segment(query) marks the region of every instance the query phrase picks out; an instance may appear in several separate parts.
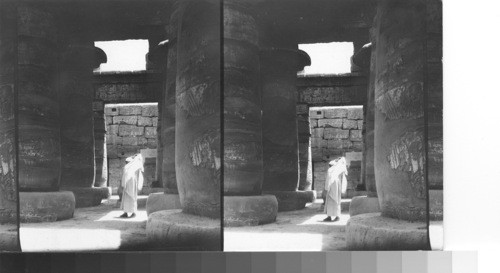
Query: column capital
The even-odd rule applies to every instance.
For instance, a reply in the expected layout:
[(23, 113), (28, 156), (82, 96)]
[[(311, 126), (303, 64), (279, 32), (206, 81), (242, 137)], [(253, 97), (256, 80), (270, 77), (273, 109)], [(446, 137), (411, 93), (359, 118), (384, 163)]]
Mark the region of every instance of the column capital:
[(264, 71), (272, 71), (276, 70), (276, 65), (288, 71), (290, 70), (299, 71), (303, 70), (305, 66), (311, 66), (311, 61), (310, 56), (304, 51), (296, 49), (284, 48), (278, 48), (273, 47), (269, 48), (261, 49), (260, 55), (262, 64), (260, 68)]

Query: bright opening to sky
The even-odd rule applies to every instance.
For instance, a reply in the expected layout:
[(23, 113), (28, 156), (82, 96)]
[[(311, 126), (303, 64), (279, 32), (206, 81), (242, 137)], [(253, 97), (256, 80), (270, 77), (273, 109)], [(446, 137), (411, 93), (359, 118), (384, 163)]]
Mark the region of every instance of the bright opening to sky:
[(299, 44), (299, 48), (307, 53), (311, 59), (311, 66), (306, 66), (304, 71), (298, 73), (298, 75), (304, 75), (337, 74), (350, 73), (351, 64), (350, 59), (354, 52), (354, 47), (352, 42), (332, 42), (330, 43), (303, 44)]
[(146, 70), (146, 55), (149, 50), (149, 44), (148, 40), (122, 40), (120, 41), (103, 41), (95, 42), (95, 46), (100, 48), (107, 54), (107, 63), (101, 64), (99, 68), (94, 71), (104, 72), (109, 71), (135, 71)]

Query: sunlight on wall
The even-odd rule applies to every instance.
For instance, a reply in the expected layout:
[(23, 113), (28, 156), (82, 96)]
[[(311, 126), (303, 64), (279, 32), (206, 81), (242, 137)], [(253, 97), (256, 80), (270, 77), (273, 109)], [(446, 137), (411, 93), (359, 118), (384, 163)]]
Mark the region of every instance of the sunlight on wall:
[(299, 44), (299, 49), (305, 51), (311, 57), (311, 66), (307, 66), (304, 70), (298, 73), (298, 75), (328, 75), (350, 73), (351, 69), (350, 57), (354, 54), (354, 47), (352, 42), (333, 42), (331, 43), (303, 44)]
[(103, 63), (99, 68), (94, 71), (98, 72), (119, 71), (140, 71), (146, 69), (146, 55), (149, 50), (149, 40), (122, 40), (120, 41), (104, 41), (94, 42), (95, 46), (100, 48), (107, 54), (107, 63)]

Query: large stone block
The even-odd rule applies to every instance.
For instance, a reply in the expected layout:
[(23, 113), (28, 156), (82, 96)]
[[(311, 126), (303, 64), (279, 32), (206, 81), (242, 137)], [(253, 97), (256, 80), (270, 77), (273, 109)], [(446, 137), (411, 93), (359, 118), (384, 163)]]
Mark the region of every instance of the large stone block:
[(106, 116), (105, 119), (106, 125), (108, 125), (108, 126), (112, 124), (113, 124), (113, 116)]
[(73, 217), (75, 206), (75, 195), (70, 191), (59, 191), (57, 192), (20, 192), (19, 195), (20, 217), (21, 222), (25, 223), (42, 222), (50, 222), (68, 219)]
[(345, 119), (344, 118), (342, 128), (345, 129), (357, 129), (358, 127), (358, 125), (357, 120)]
[(359, 151), (357, 152), (363, 151), (364, 147), (363, 142), (361, 141), (353, 141), (352, 144), (351, 149), (352, 147), (353, 151)]
[(146, 208), (147, 216), (157, 211), (177, 209), (181, 209), (180, 199), (178, 194), (166, 194), (162, 192), (152, 193), (148, 196), (146, 204)]
[(320, 138), (312, 137), (311, 140), (311, 147), (316, 148), (326, 148), (328, 144), (327, 140)]
[(322, 119), (318, 120), (318, 127), (328, 127), (341, 128), (343, 123), (343, 120), (341, 119)]
[(114, 116), (113, 119), (113, 124), (123, 124), (136, 125), (137, 123), (137, 116)]
[(119, 136), (115, 135), (109, 135), (106, 140), (107, 145), (114, 145), (112, 146), (118, 145), (122, 145), (123, 141), (123, 138)]
[(158, 125), (158, 117), (153, 117), (152, 120), (152, 125), (153, 127), (157, 127)]
[(107, 145), (107, 158), (109, 159), (113, 159), (118, 157), (118, 155), (117, 146), (111, 145)]
[(348, 250), (361, 250), (365, 251), (370, 250), (428, 250), (429, 248), (427, 237), (427, 227), (425, 222), (412, 222), (385, 217), (380, 216), (380, 213), (367, 213), (354, 216), (349, 219), (346, 226), (346, 245)]
[(75, 199), (76, 203), (75, 204), (75, 208), (79, 208), (97, 206), (101, 204), (103, 199), (108, 199), (111, 194), (111, 188), (103, 187), (94, 187), (90, 188), (70, 188), (64, 189), (73, 192)]
[(362, 130), (363, 128), (363, 124), (364, 124), (363, 120), (358, 120), (358, 129)]
[(320, 119), (324, 118), (324, 111), (320, 110), (313, 110), (315, 111), (310, 111), (309, 113), (309, 117), (312, 118), (316, 119)]
[(329, 119), (332, 118), (343, 118), (347, 117), (347, 112), (348, 112), (346, 108), (331, 108), (333, 109), (329, 109), (325, 110), (325, 112), (324, 117)]
[(119, 115), (119, 111), (117, 107), (105, 107), (104, 110), (105, 115), (108, 116), (115, 116)]
[(142, 143), (138, 142), (142, 139), (145, 140), (145, 138), (141, 137), (140, 137), (127, 136), (122, 138), (122, 145), (130, 145), (128, 146), (137, 145), (142, 145), (146, 143)]
[(151, 126), (153, 125), (153, 121), (152, 118), (148, 117), (139, 116), (137, 119), (137, 125), (140, 126)]
[(275, 196), (271, 195), (260, 195), (258, 196), (224, 196), (224, 226), (252, 226), (265, 224), (275, 222), (276, 220), (278, 209), (278, 202)]
[(154, 138), (149, 138), (148, 137), (147, 142), (145, 145), (149, 148), (154, 149), (156, 149), (158, 145), (157, 143), (157, 140)]
[(110, 173), (112, 173), (112, 170), (111, 169), (117, 168), (121, 168), (122, 166), (122, 160), (118, 159), (109, 159), (108, 161), (108, 165), (110, 169)]
[(157, 132), (156, 128), (154, 127), (145, 127), (145, 137), (148, 138), (156, 138)]
[(348, 108), (347, 117), (349, 119), (363, 119), (363, 108), (361, 107), (354, 107), (352, 108)]
[(117, 154), (118, 158), (126, 158), (134, 155), (139, 153), (140, 152), (139, 149), (141, 147), (137, 147), (136, 145), (131, 146), (129, 145), (127, 146), (117, 146)]
[(142, 116), (149, 117), (158, 116), (158, 107), (155, 105), (145, 105), (147, 106), (142, 106)]
[(311, 137), (314, 138), (323, 138), (324, 128), (315, 128), (311, 130)]
[(323, 157), (323, 149), (321, 148), (316, 147), (312, 147), (311, 150), (311, 156), (313, 161), (321, 161)]
[(299, 210), (305, 208), (306, 203), (310, 203), (314, 195), (309, 191), (271, 191), (262, 193), (265, 194), (273, 195), (276, 197), (278, 204), (278, 212), (290, 211)]
[(345, 139), (349, 138), (349, 130), (344, 130), (336, 128), (325, 128), (324, 134), (324, 138), (327, 139)]
[(375, 213), (380, 212), (379, 202), (377, 197), (357, 196), (356, 196), (352, 198), (349, 209), (349, 214), (351, 217), (356, 215), (368, 213)]
[(351, 141), (362, 141), (362, 130), (350, 130), (350, 135), (349, 137)]
[(221, 224), (220, 220), (189, 214), (182, 213), (181, 210), (164, 210), (152, 213), (148, 217), (148, 221), (146, 225), (146, 234), (152, 248), (156, 250), (189, 250), (204, 251), (208, 250), (215, 251), (221, 251)]
[(309, 119), (311, 129), (312, 128), (318, 127), (318, 119), (311, 119), (313, 118)]
[(122, 115), (135, 115), (133, 116), (141, 115), (142, 111), (142, 107), (140, 106), (123, 106), (119, 107), (119, 114)]
[(119, 125), (108, 125), (107, 128), (107, 134), (110, 135), (118, 135), (118, 131)]
[(144, 133), (144, 127), (139, 127), (131, 125), (119, 125), (119, 129), (118, 131), (120, 136), (142, 136)]
[(328, 142), (327, 147), (330, 149), (344, 150), (349, 149), (352, 147), (352, 142), (348, 140), (342, 139), (329, 139)]

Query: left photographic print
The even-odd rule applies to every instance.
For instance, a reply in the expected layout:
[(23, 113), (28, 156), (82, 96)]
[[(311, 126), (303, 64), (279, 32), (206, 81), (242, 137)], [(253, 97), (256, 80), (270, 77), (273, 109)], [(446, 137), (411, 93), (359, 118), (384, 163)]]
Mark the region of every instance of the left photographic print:
[(221, 8), (219, 0), (148, 1), (72, 1), (56, 0), (40, 2), (1, 1), (0, 10), (0, 251), (46, 252), (83, 251), (218, 251), (222, 251), (221, 208), (221, 94), (220, 51)]

